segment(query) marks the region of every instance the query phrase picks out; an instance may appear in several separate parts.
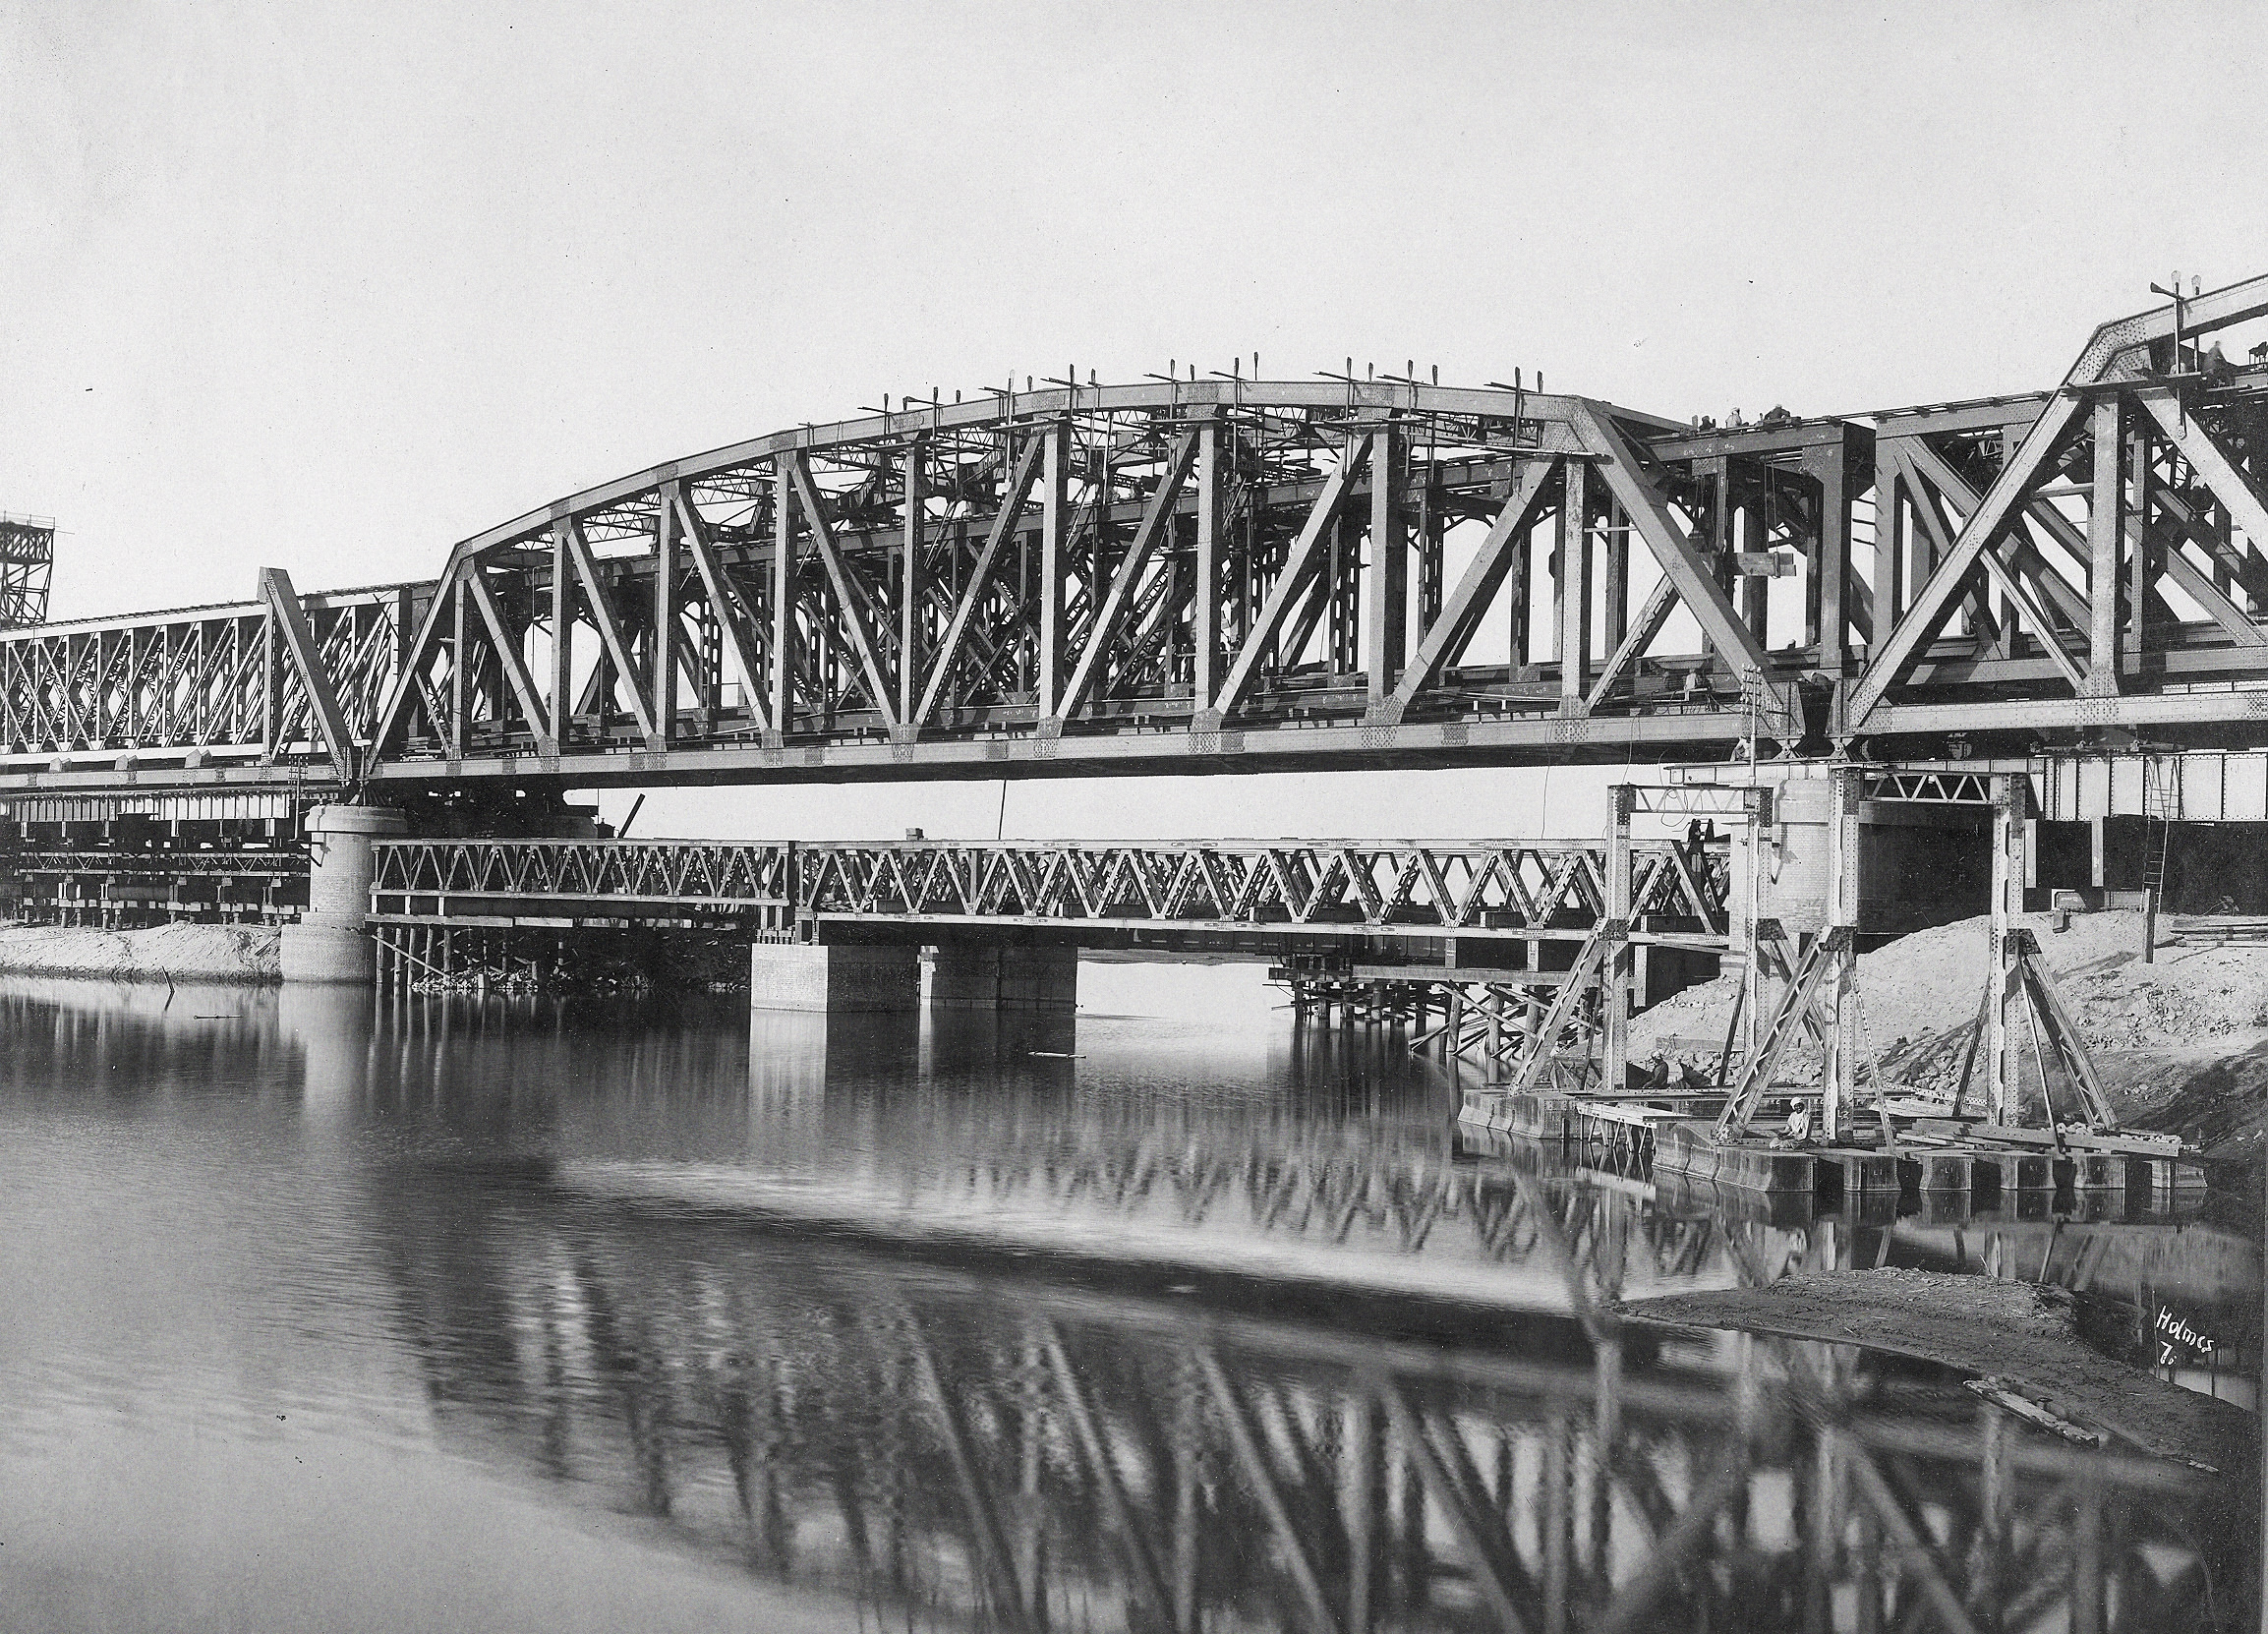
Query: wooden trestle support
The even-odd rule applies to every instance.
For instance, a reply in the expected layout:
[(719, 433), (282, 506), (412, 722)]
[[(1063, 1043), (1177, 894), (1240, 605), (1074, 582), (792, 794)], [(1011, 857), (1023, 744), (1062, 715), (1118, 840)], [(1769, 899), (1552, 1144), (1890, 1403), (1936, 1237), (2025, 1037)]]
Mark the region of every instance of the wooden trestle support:
[[(1493, 890), (1505, 905), (1500, 911), (1459, 911), (1451, 922), (1471, 928), (1449, 938), (1451, 960), (1440, 964), (1365, 964), (1323, 955), (1292, 956), (1270, 971), (1288, 990), (1301, 1022), (1367, 1028), (1406, 1028), (1411, 1049), (1438, 1051), (1504, 1078), (1535, 1062), (1533, 1082), (1579, 1092), (1599, 1088), (1606, 1012), (1599, 1000), (1609, 949), (1632, 1006), (1655, 984), (1673, 984), (1662, 963), (1698, 959), (1711, 975), (1727, 951), (1728, 847), (1694, 831), (1682, 842), (1631, 843), (1627, 826), (1604, 844), (1559, 838), (1483, 846), (1482, 868), (1447, 893), (1479, 900)], [(1700, 822), (1771, 797), (1769, 788), (1726, 792), (1695, 784), (1646, 788), (1649, 808)], [(1558, 1040), (1556, 1048), (1539, 1055), (1531, 1042), (1541, 1035)]]
[[(1760, 909), (1759, 883), (1776, 850), (1774, 789), (1753, 786), (1617, 787), (1605, 841), (1605, 909), (1538, 1018), (1538, 988), (1489, 1012), (1505, 1042), (1483, 1056), (1505, 1067), (1502, 1078), (1465, 1091), (1462, 1122), (1532, 1138), (1598, 1144), (1650, 1158), (1654, 1171), (1765, 1192), (1966, 1194), (1975, 1207), (2045, 1190), (2127, 1194), (2129, 1201), (2164, 1201), (2203, 1181), (2178, 1138), (2123, 1129), (2032, 933), (2020, 925), (2026, 780), (1994, 776), (1990, 954), (1976, 1031), (1950, 1095), (1935, 1098), (1877, 1075), (1862, 1039), (1858, 938), (1860, 797), (1883, 770), (1849, 766), (1831, 770), (1825, 910), (1817, 929), (1796, 932)], [(1631, 929), (1633, 815), (1704, 811), (1743, 823), (1748, 867), (1736, 871), (1732, 941), (1721, 945), (1726, 968), (1739, 970), (1743, 987), (1714, 1075), (1632, 1074), (1627, 1020), (1639, 1006), (1634, 954), (1643, 937)], [(1468, 1056), (1467, 1029), (1437, 1035)]]

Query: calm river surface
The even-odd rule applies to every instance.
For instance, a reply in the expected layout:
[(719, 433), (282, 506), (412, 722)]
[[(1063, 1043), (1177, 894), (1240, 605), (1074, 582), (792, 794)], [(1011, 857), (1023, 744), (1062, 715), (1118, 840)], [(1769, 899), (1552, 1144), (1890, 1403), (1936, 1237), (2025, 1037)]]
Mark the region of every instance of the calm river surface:
[(751, 1018), (739, 1002), (373, 1001), (367, 994), (0, 981), (0, 1630), (1305, 1629), (2181, 1628), (2244, 1624), (2256, 1590), (2247, 1495), (2181, 1465), (2077, 1447), (2005, 1418), (1945, 1371), (1839, 1345), (1615, 1329), (1597, 1308), (1620, 1297), (1767, 1280), (1796, 1269), (1891, 1263), (2029, 1276), (2081, 1288), (2101, 1342), (2140, 1354), (2150, 1313), (2168, 1307), (2229, 1348), (2191, 1382), (2250, 1401), (2260, 1257), (2250, 1223), (2089, 1221), (2048, 1199), (2002, 1220), (1764, 1215), (1729, 1198), (1661, 1196), (1643, 1178), (1462, 1143), (1448, 1070), (1358, 1033), (1297, 1033), (1249, 972), (1090, 966), (1076, 1023)]

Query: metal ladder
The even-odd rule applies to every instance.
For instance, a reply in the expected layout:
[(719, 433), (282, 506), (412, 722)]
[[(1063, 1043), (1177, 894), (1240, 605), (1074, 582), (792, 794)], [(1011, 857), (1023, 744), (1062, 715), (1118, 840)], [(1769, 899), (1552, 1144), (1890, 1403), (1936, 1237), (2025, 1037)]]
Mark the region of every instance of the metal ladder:
[(2143, 759), (2142, 808), (2145, 821), (2145, 864), (2143, 874), (2144, 939), (2142, 957), (2145, 963), (2154, 962), (2157, 918), (2162, 898), (2173, 822), (2179, 818), (2181, 805), (2179, 758), (2169, 757), (2162, 767), (2156, 758)]

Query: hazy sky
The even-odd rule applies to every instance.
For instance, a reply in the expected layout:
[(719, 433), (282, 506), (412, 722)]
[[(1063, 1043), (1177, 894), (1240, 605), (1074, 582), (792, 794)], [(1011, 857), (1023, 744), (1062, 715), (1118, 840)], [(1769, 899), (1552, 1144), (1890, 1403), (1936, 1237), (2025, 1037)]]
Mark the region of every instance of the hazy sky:
[[(1413, 359), (1461, 383), (1542, 370), (1552, 384), (1665, 414), (1845, 410), (2039, 387), (2062, 373), (2094, 321), (2148, 304), (2145, 284), (2177, 267), (2216, 283), (2268, 268), (2268, 129), (2250, 88), (2268, 59), (2268, 6), (2137, 5), (1206, 6), (20, 4), (0, 13), (0, 508), (61, 519), (54, 612), (68, 615), (247, 597), (265, 562), (312, 588), (431, 575), (454, 540), (567, 492), (658, 461), (934, 385), (960, 390), (1075, 364), (1112, 379), (1257, 351), (1269, 377)], [(1323, 791), (1304, 780), (1021, 787), (1010, 795), (1009, 829), (1529, 829), (1534, 778), (1377, 779)], [(678, 797), (669, 827), (725, 830), (991, 826), (998, 786), (957, 791)]]

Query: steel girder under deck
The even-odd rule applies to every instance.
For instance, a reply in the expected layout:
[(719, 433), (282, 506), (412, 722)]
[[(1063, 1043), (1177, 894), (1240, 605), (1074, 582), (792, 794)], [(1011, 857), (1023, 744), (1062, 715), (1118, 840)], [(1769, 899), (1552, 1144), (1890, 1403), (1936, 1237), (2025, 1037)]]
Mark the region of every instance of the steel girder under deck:
[(386, 792), (451, 779), (574, 786), (1210, 771), (1593, 759), (1684, 759), (1874, 743), (1896, 755), (1967, 736), (2005, 752), (2133, 729), (2204, 745), (2268, 738), (2267, 367), (2229, 368), (2202, 338), (2268, 313), (2268, 277), (2104, 324), (2052, 393), (1845, 418), (1684, 427), (1583, 397), (1381, 380), (1060, 386), (798, 429), (647, 470), (560, 500), (457, 545), (436, 581), (302, 599), (272, 570), (255, 603), (0, 634), (0, 788), (290, 783)]
[[(1370, 932), (1504, 945), (1509, 959), (1524, 945), (1581, 941), (1604, 905), (1600, 846), (1582, 841), (1490, 842), (1249, 841), (1123, 845), (937, 842), (738, 845), (695, 842), (386, 841), (375, 846), (374, 912), (556, 919), (562, 904), (786, 907), (807, 923), (842, 931), (860, 925), (1189, 936), (1193, 939), (1257, 931), (1324, 937)], [(1648, 906), (1721, 936), (1724, 921), (1722, 873), (1665, 843), (1638, 847)]]

